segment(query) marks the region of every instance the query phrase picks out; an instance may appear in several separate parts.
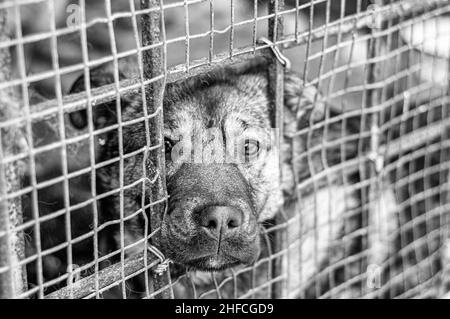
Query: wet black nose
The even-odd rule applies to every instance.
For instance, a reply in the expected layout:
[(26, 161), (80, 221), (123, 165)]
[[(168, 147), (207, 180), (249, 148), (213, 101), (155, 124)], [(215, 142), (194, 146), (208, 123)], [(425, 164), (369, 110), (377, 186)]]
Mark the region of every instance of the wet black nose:
[(200, 226), (204, 228), (214, 236), (219, 237), (220, 234), (225, 235), (233, 231), (238, 229), (242, 226), (243, 220), (243, 213), (238, 209), (232, 207), (224, 206), (209, 206), (200, 212), (199, 220)]

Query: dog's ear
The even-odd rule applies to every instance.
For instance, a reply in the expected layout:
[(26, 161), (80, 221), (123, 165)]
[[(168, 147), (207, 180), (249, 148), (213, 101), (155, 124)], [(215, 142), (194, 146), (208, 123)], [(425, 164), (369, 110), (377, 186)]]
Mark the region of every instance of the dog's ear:
[[(341, 116), (343, 112), (342, 108), (324, 101), (323, 96), (314, 85), (305, 86), (303, 81), (298, 74), (291, 72), (286, 72), (284, 79), (284, 109), (287, 113), (285, 119), (296, 123), (297, 127), (294, 129), (298, 130), (307, 127), (311, 121), (314, 123), (325, 120), (326, 116), (331, 117)], [(361, 117), (357, 115), (352, 116), (347, 118), (345, 130), (351, 133), (358, 133), (361, 125)], [(288, 124), (285, 120), (285, 125)]]
[[(113, 101), (99, 105), (93, 106), (92, 112), (93, 116), (94, 127), (98, 129), (104, 127), (114, 124), (117, 120), (116, 103), (114, 99)], [(91, 89), (114, 83), (114, 76), (111, 71), (104, 67), (98, 67), (89, 71), (90, 75), (90, 85)], [(83, 109), (69, 114), (70, 123), (77, 129), (83, 129), (87, 127), (88, 123), (87, 109)], [(78, 78), (73, 84), (69, 92), (71, 94), (82, 92), (86, 89), (84, 73), (78, 77)], [(120, 79), (124, 78), (123, 74), (119, 72), (119, 77)], [(122, 100), (122, 108), (126, 102)]]
[[(286, 72), (284, 79), (284, 101), (285, 111), (288, 112), (287, 117), (297, 123), (297, 125), (303, 127), (308, 125), (312, 117), (313, 122), (319, 121), (323, 119), (325, 115), (325, 103), (321, 100), (321, 96), (316, 87), (311, 85), (306, 87), (303, 81), (298, 74), (291, 72)], [(295, 128), (299, 129), (300, 127)]]

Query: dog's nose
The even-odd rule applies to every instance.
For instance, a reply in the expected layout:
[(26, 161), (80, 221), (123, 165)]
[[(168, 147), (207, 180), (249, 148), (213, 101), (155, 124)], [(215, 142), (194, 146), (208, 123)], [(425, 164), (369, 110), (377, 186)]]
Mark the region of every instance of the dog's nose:
[(221, 233), (224, 235), (238, 229), (242, 225), (243, 221), (243, 213), (239, 210), (235, 208), (231, 207), (223, 206), (209, 206), (200, 212), (200, 225), (208, 231), (214, 236), (219, 237)]

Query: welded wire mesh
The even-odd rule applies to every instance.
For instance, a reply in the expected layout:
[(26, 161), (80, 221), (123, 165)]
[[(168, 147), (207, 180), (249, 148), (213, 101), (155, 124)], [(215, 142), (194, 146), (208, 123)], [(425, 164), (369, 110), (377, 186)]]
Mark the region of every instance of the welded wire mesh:
[[(155, 0), (105, 1), (7, 0), (0, 3), (0, 132), (2, 141), (0, 149), (0, 296), (35, 298), (174, 298), (385, 297), (441, 297), (449, 293), (449, 170), (450, 4), (445, 0), (372, 1), (358, 0), (273, 1)], [(280, 139), (290, 147), (280, 154), (282, 163), (289, 163), (291, 188), (275, 220), (266, 221), (261, 229), (262, 252), (256, 263), (213, 273), (190, 271), (173, 264), (157, 249), (162, 219), (171, 196), (166, 191), (163, 128), (163, 97), (165, 85), (261, 55), (271, 58), (267, 74), (275, 126), (282, 132)], [(122, 138), (138, 126), (144, 146), (131, 150)], [(283, 105), (289, 102), (304, 110), (305, 117), (288, 122)], [(122, 101), (126, 101), (137, 95), (143, 106), (134, 114), (124, 113)], [(109, 67), (110, 81), (94, 83), (91, 72), (99, 66)], [(77, 128), (69, 114), (86, 109), (83, 129)], [(143, 232), (131, 238), (126, 231), (138, 220), (144, 225)], [(276, 48), (290, 60), (293, 69), (288, 71), (271, 49)], [(286, 94), (285, 84), (291, 81), (303, 88), (297, 96)], [(113, 121), (97, 121), (105, 105), (114, 116)], [(72, 83), (81, 76), (85, 86), (71, 93)], [(113, 135), (114, 149), (104, 155), (104, 145)], [(107, 188), (102, 187), (106, 175), (110, 177)], [(294, 81), (291, 71), (301, 74)]]

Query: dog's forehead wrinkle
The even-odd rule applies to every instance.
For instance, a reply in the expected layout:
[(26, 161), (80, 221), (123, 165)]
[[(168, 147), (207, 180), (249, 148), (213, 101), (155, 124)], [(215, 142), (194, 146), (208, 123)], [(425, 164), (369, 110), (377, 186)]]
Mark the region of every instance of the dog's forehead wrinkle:
[(229, 105), (226, 109), (228, 113), (223, 115), (225, 118), (239, 121), (248, 127), (265, 127), (270, 126), (270, 120), (268, 108), (268, 103), (267, 99), (263, 98), (256, 100), (248, 100), (244, 98), (239, 100), (233, 101), (228, 101)]
[(184, 109), (180, 109), (175, 112), (172, 112), (164, 119), (165, 123), (165, 128), (166, 132), (170, 135), (178, 135), (177, 138), (181, 136), (179, 135), (186, 136), (198, 132), (203, 128), (202, 120), (204, 117), (200, 114), (194, 112), (193, 108), (186, 108)]
[[(165, 118), (166, 128), (170, 137), (170, 132), (177, 130), (184, 134), (197, 134), (210, 128), (218, 128), (223, 131), (224, 139), (227, 131), (235, 131), (239, 132), (249, 127), (269, 128), (270, 122), (268, 107), (268, 103), (265, 89), (267, 82), (263, 76), (258, 75), (243, 75), (241, 76), (232, 76), (232, 80), (218, 80), (213, 77), (204, 78), (197, 84), (188, 83), (189, 90), (175, 99), (176, 103), (170, 106), (166, 113), (167, 121)], [(200, 90), (195, 92), (196, 84)]]

